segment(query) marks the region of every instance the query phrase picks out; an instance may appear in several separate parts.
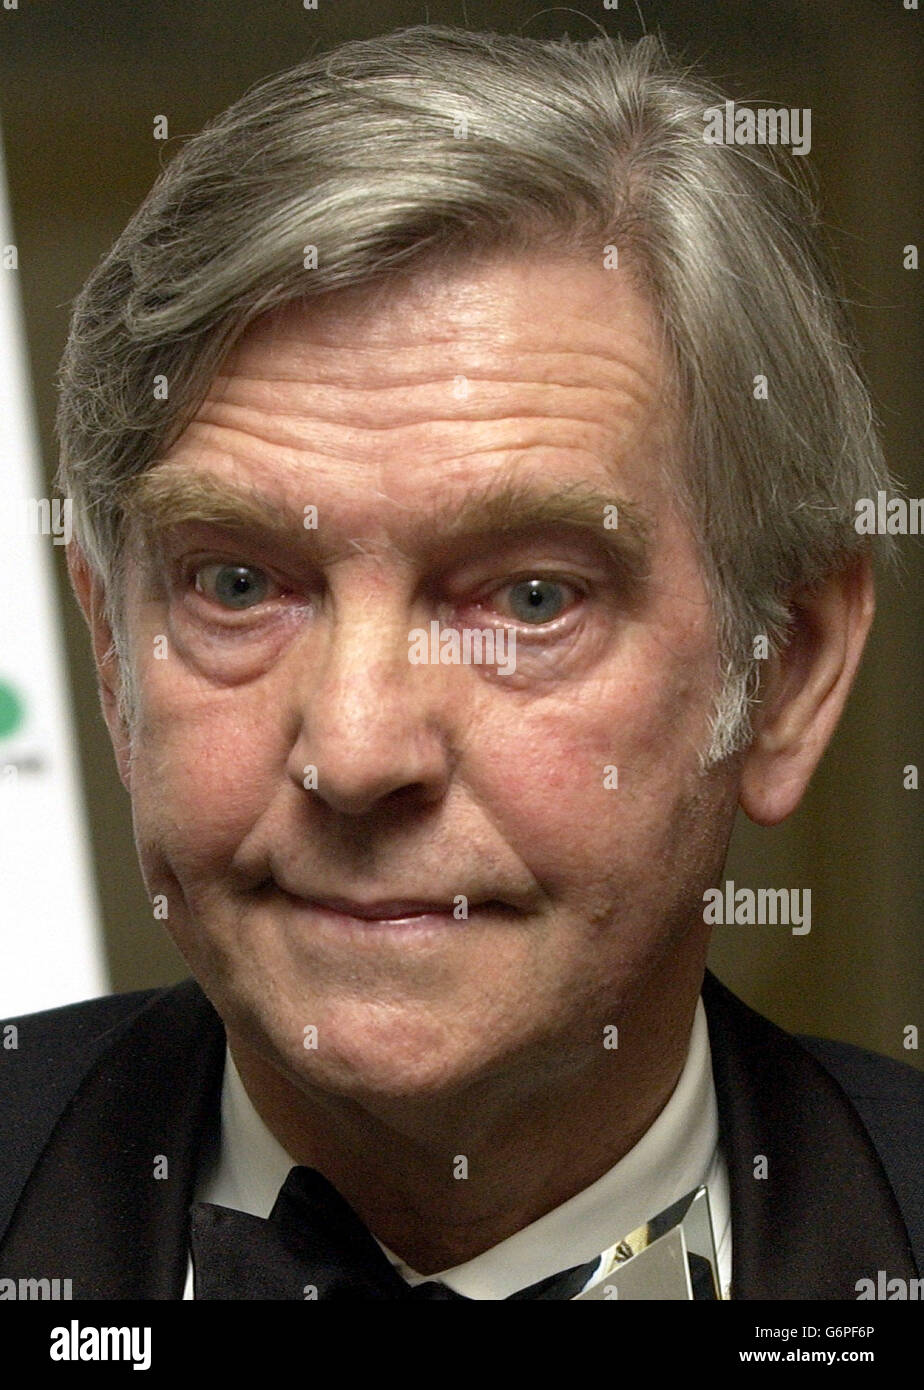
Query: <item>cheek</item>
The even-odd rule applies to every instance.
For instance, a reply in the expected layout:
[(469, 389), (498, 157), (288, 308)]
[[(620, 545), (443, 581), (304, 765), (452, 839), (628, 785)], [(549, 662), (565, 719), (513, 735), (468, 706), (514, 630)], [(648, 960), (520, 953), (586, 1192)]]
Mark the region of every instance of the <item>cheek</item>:
[(665, 672), (640, 645), (617, 677), (602, 678), (565, 698), (552, 698), (521, 707), (512, 721), (495, 709), (496, 723), (487, 716), (479, 725), (479, 739), (491, 755), (480, 760), (479, 798), (491, 807), (494, 821), (548, 890), (588, 896), (612, 878), (637, 881), (672, 856), (679, 819), (698, 787), (698, 752), (705, 738), (707, 704), (699, 665), (677, 661)]
[(182, 880), (213, 872), (217, 864), (227, 864), (238, 846), (265, 808), (286, 766), (278, 722), (267, 718), (267, 710), (279, 707), (257, 689), (198, 690), (177, 663), (153, 661), (141, 674), (139, 718), (132, 765), (132, 801), (136, 832), (144, 874), (155, 873), (164, 864)]

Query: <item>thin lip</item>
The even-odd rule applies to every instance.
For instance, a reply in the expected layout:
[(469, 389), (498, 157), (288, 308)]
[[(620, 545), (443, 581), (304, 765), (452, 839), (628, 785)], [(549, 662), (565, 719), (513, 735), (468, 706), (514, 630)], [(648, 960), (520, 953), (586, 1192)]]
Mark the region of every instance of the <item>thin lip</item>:
[[(347, 899), (305, 896), (283, 889), (286, 894), (304, 905), (317, 907), (362, 920), (399, 920), (415, 917), (434, 916), (453, 917), (453, 909), (444, 902), (417, 899), (383, 900), (370, 903), (358, 903)], [(469, 911), (480, 905), (469, 903)]]

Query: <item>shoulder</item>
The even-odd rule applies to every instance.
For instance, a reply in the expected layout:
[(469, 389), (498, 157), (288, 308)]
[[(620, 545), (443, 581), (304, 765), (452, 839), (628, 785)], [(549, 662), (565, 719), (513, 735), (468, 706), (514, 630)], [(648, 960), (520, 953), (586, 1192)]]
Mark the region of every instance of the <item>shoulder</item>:
[(153, 1009), (190, 1004), (201, 992), (195, 981), (187, 980), (177, 985), (100, 997), (34, 1013), (10, 1017), (0, 1022), (0, 1039), (2, 1043), (4, 1062), (0, 1069), (0, 1103), (30, 1079), (53, 1081), (55, 1077), (85, 1070), (100, 1053), (115, 1040), (119, 1032)]
[(833, 1075), (855, 1104), (866, 1106), (908, 1107), (917, 1114), (920, 1123), (924, 1126), (924, 1072), (905, 1063), (844, 1042), (811, 1036), (795, 1035), (799, 1043), (814, 1055), (819, 1062)]
[(904, 1063), (842, 1041), (789, 1033), (756, 1012), (707, 972), (703, 992), (711, 1022), (717, 1026), (717, 1042), (726, 1048), (731, 1040), (739, 1054), (759, 1055), (769, 1066), (768, 1074), (777, 1088), (792, 1076), (820, 1067), (859, 1115), (878, 1149), (883, 1145), (891, 1155), (920, 1152), (924, 1136), (924, 1073)]
[[(924, 1185), (920, 1156), (924, 1148), (924, 1074), (906, 1064), (845, 1042), (789, 1033), (749, 1007), (708, 972), (702, 990), (710, 1023), (714, 1077), (727, 1098), (747, 1090), (750, 1103), (759, 1107), (764, 1132), (784, 1131), (788, 1147), (811, 1136), (811, 1143), (804, 1143), (800, 1163), (827, 1173), (838, 1129), (842, 1145), (848, 1135), (838, 1123), (838, 1116), (852, 1115), (854, 1127), (874, 1152), (894, 1194), (919, 1261), (924, 1259)], [(843, 1172), (850, 1170), (859, 1160), (858, 1155)]]
[(921, 1156), (924, 1151), (924, 1073), (905, 1064), (846, 1043), (799, 1035), (798, 1040), (835, 1079), (856, 1110), (878, 1154), (900, 1206), (920, 1267), (924, 1268), (924, 1183)]
[(225, 1039), (221, 1020), (197, 982), (188, 980), (174, 986), (100, 998), (8, 1019), (0, 1025), (0, 1236), (8, 1241), (9, 1229), (34, 1179), (45, 1194), (45, 1209), (49, 1209), (48, 1192), (71, 1191), (79, 1172), (73, 1199), (85, 1212), (106, 1208), (111, 1196), (119, 1212), (124, 1199), (124, 1170), (145, 1134), (173, 1134), (183, 1152), (197, 1143), (196, 1121), (220, 1085)]
[(193, 1013), (204, 997), (196, 981), (188, 980), (177, 985), (97, 998), (38, 1012), (7, 1018), (0, 1025), (0, 1124), (5, 1160), (9, 1160), (10, 1150), (28, 1151), (40, 1144), (85, 1077), (104, 1054), (144, 1019), (167, 1032), (177, 1017)]
[[(904, 1063), (845, 1042), (788, 1032), (746, 1004), (707, 970), (703, 985), (703, 997), (711, 1027), (721, 1045), (733, 1041), (742, 1052), (770, 1055), (771, 1065), (820, 1066), (858, 1108), (878, 1109), (884, 1106), (919, 1112), (924, 1100), (924, 1073)], [(806, 1052), (814, 1060), (806, 1062)]]
[[(200, 1037), (213, 1012), (198, 984), (191, 979), (172, 986), (98, 998), (7, 1019), (0, 1023), (0, 1229), (4, 1229), (23, 1187), (58, 1124), (89, 1076), (128, 1046), (133, 1053), (132, 1076), (142, 1093), (154, 1068), (160, 1073), (173, 1043)], [(109, 1124), (124, 1118), (114, 1113), (106, 1117)]]
[[(45, 1055), (85, 1043), (103, 1035), (137, 1012), (162, 991), (150, 989), (128, 993), (99, 997), (37, 1012), (5, 1018), (0, 1024), (5, 1036), (10, 1029), (16, 1041), (10, 1048), (35, 1061), (40, 1053)], [(28, 1038), (30, 1045), (28, 1049), (20, 1049), (19, 1040)]]
[(814, 1056), (839, 1085), (858, 1113), (878, 1152), (909, 1223), (920, 1239), (924, 1239), (924, 1183), (922, 1179), (921, 1156), (924, 1151), (924, 1073), (903, 1063), (843, 1042), (799, 1035), (796, 1040)]

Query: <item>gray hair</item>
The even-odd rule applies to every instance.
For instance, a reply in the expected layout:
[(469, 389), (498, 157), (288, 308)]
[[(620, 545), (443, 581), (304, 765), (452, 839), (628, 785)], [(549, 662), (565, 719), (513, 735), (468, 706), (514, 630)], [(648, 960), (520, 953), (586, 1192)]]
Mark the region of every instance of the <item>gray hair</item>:
[[(747, 746), (761, 667), (752, 646), (760, 634), (778, 651), (791, 628), (791, 593), (817, 584), (869, 545), (854, 528), (854, 501), (889, 484), (853, 342), (834, 280), (816, 241), (817, 217), (810, 196), (765, 146), (711, 144), (704, 139), (705, 113), (723, 94), (671, 63), (656, 39), (539, 40), (436, 26), (419, 26), (342, 46), (262, 82), (213, 120), (174, 157), (76, 300), (61, 370), (59, 490), (72, 498), (77, 542), (106, 587), (107, 609), (123, 671), (123, 714), (131, 727), (136, 695), (122, 619), (127, 498), (132, 480), (156, 463), (194, 416), (226, 354), (252, 321), (272, 308), (349, 288), (385, 286), (406, 271), (487, 252), (557, 252), (603, 263), (609, 247), (640, 279), (657, 313), (682, 442), (676, 485), (696, 542), (715, 616), (720, 662), (704, 770)], [(155, 398), (157, 376), (169, 381), (169, 400)], [(767, 399), (755, 399), (756, 376), (767, 377)], [(317, 266), (305, 269), (307, 245), (317, 247)]]

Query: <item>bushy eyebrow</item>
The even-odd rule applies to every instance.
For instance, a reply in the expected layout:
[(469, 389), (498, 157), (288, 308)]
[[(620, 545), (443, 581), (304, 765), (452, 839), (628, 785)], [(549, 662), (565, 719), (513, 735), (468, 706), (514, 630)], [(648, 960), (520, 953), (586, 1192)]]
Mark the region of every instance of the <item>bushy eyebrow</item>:
[[(415, 531), (421, 538), (421, 549), (522, 534), (542, 528), (569, 528), (593, 536), (599, 545), (634, 579), (644, 578), (650, 567), (653, 518), (636, 503), (581, 481), (556, 485), (501, 476), (474, 487), (457, 499), (448, 498), (425, 510), (413, 509)], [(318, 530), (305, 529), (303, 515), (245, 480), (220, 481), (206, 471), (171, 463), (156, 466), (131, 480), (120, 500), (123, 512), (151, 537), (185, 523), (207, 524), (237, 532), (256, 531), (269, 534), (298, 533), (301, 545), (309, 551), (322, 548)]]

